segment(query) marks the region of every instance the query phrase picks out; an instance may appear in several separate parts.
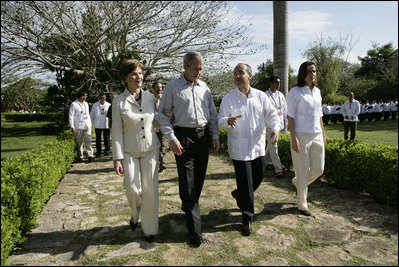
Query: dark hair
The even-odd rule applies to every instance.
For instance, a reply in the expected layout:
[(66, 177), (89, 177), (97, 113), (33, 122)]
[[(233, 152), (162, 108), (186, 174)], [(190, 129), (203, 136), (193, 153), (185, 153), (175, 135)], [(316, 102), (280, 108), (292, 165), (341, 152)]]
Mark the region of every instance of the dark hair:
[(121, 79), (124, 79), (130, 72), (134, 70), (138, 67), (144, 72), (144, 65), (137, 60), (135, 59), (125, 59), (127, 60), (123, 60), (120, 66), (119, 73)]
[(80, 98), (82, 96), (87, 95), (87, 92), (84, 90), (82, 90), (78, 92), (78, 98)]
[(164, 84), (160, 81), (155, 81), (154, 83), (153, 81), (152, 88), (155, 88), (155, 85), (159, 83), (163, 85)]
[[(317, 70), (317, 65), (315, 62), (311, 61), (306, 61), (301, 64), (298, 72), (297, 81), (297, 85), (301, 87), (305, 86), (306, 84), (305, 80), (308, 73), (308, 66), (314, 65), (316, 68)], [(316, 81), (315, 86), (317, 83)]]
[(269, 83), (273, 83), (274, 82), (278, 79), (279, 79), (281, 78), (277, 75), (273, 75), (269, 77)]

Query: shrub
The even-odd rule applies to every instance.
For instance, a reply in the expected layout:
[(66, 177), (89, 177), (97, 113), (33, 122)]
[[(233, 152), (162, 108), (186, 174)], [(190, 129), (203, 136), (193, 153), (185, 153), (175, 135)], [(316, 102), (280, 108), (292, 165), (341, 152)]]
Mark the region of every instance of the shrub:
[(36, 224), (37, 218), (48, 199), (55, 191), (58, 185), (59, 181), (69, 169), (76, 153), (74, 140), (70, 131), (61, 135), (58, 139), (38, 148), (33, 149), (17, 156), (8, 158), (2, 161), (1, 170), (1, 262), (2, 266), (17, 243), (20, 243), (26, 235)]
[[(398, 148), (387, 145), (373, 145), (362, 142), (327, 138), (327, 143), (325, 147), (325, 163), (324, 176), (328, 182), (334, 184), (338, 187), (366, 193), (370, 194), (375, 200), (383, 204), (397, 205), (398, 201)], [(285, 133), (281, 133), (278, 142), (278, 149), (279, 155), (282, 165), (289, 169), (292, 165), (290, 142), (290, 134)], [(227, 130), (220, 130), (220, 140), (222, 148), (227, 148)]]

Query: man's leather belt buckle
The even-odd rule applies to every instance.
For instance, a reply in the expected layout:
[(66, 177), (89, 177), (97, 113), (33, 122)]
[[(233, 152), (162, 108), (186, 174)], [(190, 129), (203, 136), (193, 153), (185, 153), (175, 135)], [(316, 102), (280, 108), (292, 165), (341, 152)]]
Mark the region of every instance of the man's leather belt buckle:
[(199, 128), (195, 128), (195, 132), (197, 133), (202, 132), (205, 130), (205, 127), (197, 127)]

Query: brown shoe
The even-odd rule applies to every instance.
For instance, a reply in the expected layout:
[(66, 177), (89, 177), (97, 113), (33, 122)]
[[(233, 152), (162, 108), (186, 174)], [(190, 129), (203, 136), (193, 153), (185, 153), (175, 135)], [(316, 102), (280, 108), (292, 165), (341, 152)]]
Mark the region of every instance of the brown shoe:
[(252, 232), (252, 227), (250, 222), (246, 222), (248, 223), (243, 223), (242, 225), (243, 233), (245, 236), (249, 236)]

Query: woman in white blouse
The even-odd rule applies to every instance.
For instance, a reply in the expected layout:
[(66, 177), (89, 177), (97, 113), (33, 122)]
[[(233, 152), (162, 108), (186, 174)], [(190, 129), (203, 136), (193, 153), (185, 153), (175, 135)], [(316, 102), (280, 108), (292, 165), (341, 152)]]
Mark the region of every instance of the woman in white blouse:
[(127, 84), (127, 89), (113, 100), (112, 106), (112, 145), (114, 165), (114, 169), (118, 175), (124, 175), (124, 186), (129, 205), (132, 213), (130, 221), (131, 230), (133, 231), (137, 228), (140, 213), (141, 211), (141, 227), (146, 241), (152, 242), (158, 230), (158, 157), (160, 145), (155, 130), (155, 99), (153, 94), (142, 90), (144, 67), (139, 61), (133, 59), (123, 60), (120, 69), (120, 75)]
[(291, 154), (295, 173), (295, 177), (291, 180), (297, 189), (297, 206), (299, 211), (306, 216), (312, 215), (308, 208), (307, 199), (308, 185), (321, 176), (324, 170), (325, 154), (325, 146), (326, 140), (322, 118), (322, 100), (319, 88), (316, 87), (317, 79), (317, 73), (316, 62), (307, 61), (301, 64), (297, 78), (297, 85), (290, 90), (287, 97), (287, 103), (288, 125), (291, 137)]

